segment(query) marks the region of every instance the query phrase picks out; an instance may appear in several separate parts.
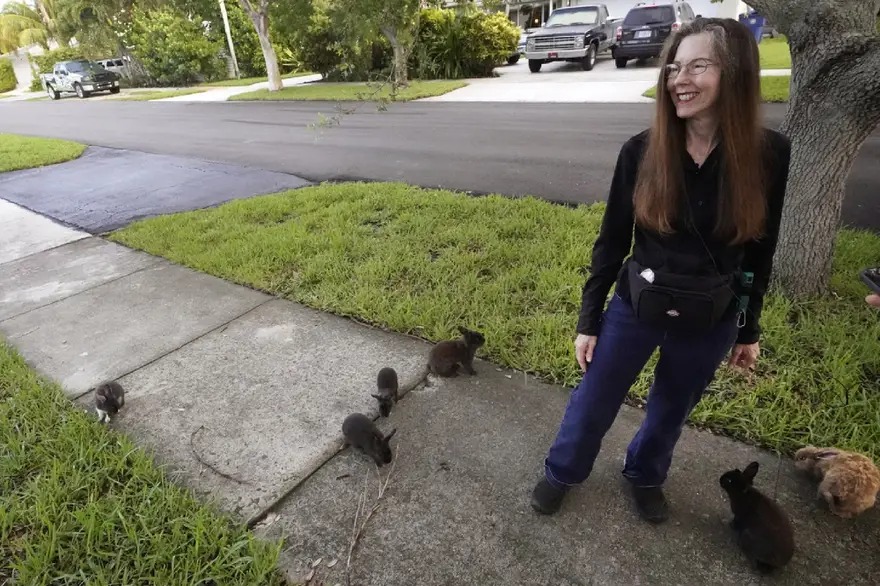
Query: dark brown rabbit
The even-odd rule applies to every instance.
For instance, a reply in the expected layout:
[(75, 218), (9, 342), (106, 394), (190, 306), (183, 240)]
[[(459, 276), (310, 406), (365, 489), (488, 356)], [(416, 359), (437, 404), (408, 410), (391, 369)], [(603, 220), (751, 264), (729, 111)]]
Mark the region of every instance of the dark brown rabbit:
[(378, 392), (370, 395), (378, 400), (380, 414), (384, 417), (388, 417), (394, 404), (398, 401), (398, 393), (399, 385), (397, 373), (392, 367), (384, 367), (379, 372), (377, 376), (377, 386)]
[(107, 423), (110, 421), (111, 415), (116, 415), (124, 405), (124, 389), (118, 382), (112, 381), (108, 381), (100, 384), (92, 389), (95, 395), (95, 406), (100, 422)]
[(480, 333), (459, 326), (458, 331), (463, 335), (460, 339), (439, 342), (431, 350), (429, 354), (428, 367), (428, 372), (444, 377), (457, 377), (459, 366), (463, 367), (464, 371), (471, 375), (477, 374), (473, 366), (475, 351), (485, 343), (485, 337)]
[(378, 468), (391, 462), (393, 455), (389, 443), (396, 432), (396, 427), (385, 437), (370, 418), (360, 413), (353, 413), (344, 420), (342, 427), (346, 445), (351, 445), (373, 458)]
[(727, 494), (734, 517), (730, 525), (737, 534), (739, 545), (756, 568), (763, 573), (769, 573), (786, 565), (792, 558), (794, 551), (794, 532), (789, 517), (777, 503), (753, 487), (752, 483), (759, 466), (758, 462), (752, 462), (742, 471), (735, 469), (724, 473), (720, 478), (720, 484)]

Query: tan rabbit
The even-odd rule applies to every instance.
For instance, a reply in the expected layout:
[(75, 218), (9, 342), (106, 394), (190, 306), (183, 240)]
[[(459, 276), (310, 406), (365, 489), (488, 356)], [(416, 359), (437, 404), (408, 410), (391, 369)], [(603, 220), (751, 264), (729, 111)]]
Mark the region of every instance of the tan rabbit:
[(836, 448), (819, 448), (812, 446), (807, 446), (798, 450), (795, 455), (795, 466), (819, 480), (818, 493), (828, 504), (833, 513), (844, 518), (852, 518), (873, 507), (880, 489), (880, 472), (871, 459), (866, 456)]

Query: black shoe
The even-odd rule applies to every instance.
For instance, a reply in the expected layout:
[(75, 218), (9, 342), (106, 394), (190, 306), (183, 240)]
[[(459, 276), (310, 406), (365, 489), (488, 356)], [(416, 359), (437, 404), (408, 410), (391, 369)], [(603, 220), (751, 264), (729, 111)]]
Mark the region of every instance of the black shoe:
[(668, 504), (662, 491), (661, 487), (634, 487), (632, 489), (637, 509), (640, 516), (646, 521), (657, 524), (668, 520)]
[(549, 515), (556, 513), (560, 508), (567, 490), (559, 488), (553, 485), (544, 477), (536, 485), (533, 491), (531, 502), (532, 508), (539, 513)]

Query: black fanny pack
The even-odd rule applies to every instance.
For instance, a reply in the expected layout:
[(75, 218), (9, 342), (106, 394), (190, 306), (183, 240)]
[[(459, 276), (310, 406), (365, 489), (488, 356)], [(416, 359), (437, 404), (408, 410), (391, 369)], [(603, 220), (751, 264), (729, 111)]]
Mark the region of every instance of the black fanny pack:
[(734, 287), (737, 282), (735, 274), (716, 276), (704, 276), (698, 277), (653, 271), (653, 283), (641, 276), (646, 269), (630, 257), (628, 261), (628, 277), (630, 296), (633, 309), (639, 320), (664, 329), (691, 332), (699, 332), (709, 330), (718, 324), (729, 309), (735, 297)]

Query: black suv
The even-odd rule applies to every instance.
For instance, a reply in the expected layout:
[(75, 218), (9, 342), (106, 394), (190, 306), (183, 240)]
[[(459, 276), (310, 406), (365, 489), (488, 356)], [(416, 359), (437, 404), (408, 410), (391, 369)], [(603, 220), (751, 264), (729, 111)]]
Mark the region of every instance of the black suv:
[(695, 19), (694, 11), (688, 3), (683, 1), (669, 1), (652, 3), (642, 2), (629, 11), (616, 32), (617, 43), (612, 52), (617, 68), (625, 68), (629, 59), (642, 59), (660, 56), (666, 40), (673, 31)]

